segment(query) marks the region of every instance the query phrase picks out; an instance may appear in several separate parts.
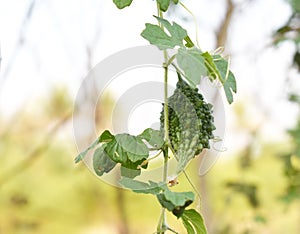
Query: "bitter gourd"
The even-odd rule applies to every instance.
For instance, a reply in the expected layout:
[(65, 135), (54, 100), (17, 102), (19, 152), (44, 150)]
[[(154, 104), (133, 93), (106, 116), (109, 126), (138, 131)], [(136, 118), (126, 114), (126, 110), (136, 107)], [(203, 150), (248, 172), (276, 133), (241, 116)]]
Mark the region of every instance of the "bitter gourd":
[[(213, 131), (215, 129), (214, 122), (214, 118), (212, 114), (212, 105), (205, 102), (203, 96), (199, 93), (197, 88), (193, 88), (182, 79), (178, 72), (178, 81), (173, 95), (168, 98), (169, 139), (171, 146), (176, 153), (177, 159), (178, 160), (177, 173), (179, 173), (185, 168), (189, 161), (197, 155), (201, 153), (204, 148), (210, 148), (209, 140), (214, 138)], [(161, 131), (164, 132), (164, 110), (165, 106), (164, 104), (160, 119)]]

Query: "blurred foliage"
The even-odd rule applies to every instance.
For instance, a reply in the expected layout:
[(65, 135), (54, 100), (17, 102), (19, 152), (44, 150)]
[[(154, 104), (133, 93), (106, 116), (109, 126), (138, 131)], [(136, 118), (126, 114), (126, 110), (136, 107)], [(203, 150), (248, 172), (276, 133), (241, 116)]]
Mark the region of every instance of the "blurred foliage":
[(240, 166), (239, 158), (240, 154), (230, 158), (225, 158), (218, 162), (212, 169), (208, 175), (209, 189), (213, 206), (213, 212), (214, 214), (212, 226), (215, 227), (212, 233), (223, 234), (238, 234), (249, 233), (253, 234), (262, 233), (270, 233), (275, 234), (286, 233), (297, 234), (299, 230), (299, 206), (286, 206), (286, 204), (281, 202), (282, 191), (285, 191), (288, 180), (282, 175), (283, 166), (280, 160), (277, 159), (278, 152), (286, 151), (290, 151), (290, 146), (284, 143), (274, 143), (272, 144), (263, 144), (259, 155), (252, 159), (251, 167), (246, 170)]
[(259, 202), (257, 196), (257, 187), (256, 185), (251, 183), (237, 182), (227, 182), (226, 185), (227, 187), (232, 189), (234, 191), (243, 194), (247, 199), (250, 205), (254, 208), (259, 206)]
[[(119, 194), (118, 189), (99, 180), (84, 164), (80, 165), (74, 165), (74, 157), (76, 150), (70, 126), (73, 103), (64, 88), (54, 89), (43, 99), (27, 105), (10, 119), (0, 118), (0, 162), (1, 166), (0, 175), (0, 234), (24, 234), (83, 233), (103, 233), (112, 234), (119, 233), (121, 220), (119, 206)], [(152, 233), (157, 221), (151, 216), (160, 211), (160, 207), (155, 199), (140, 199), (137, 195), (124, 191), (125, 207), (125, 212), (132, 215), (127, 217), (130, 224), (130, 233)], [(109, 110), (105, 113), (98, 113), (97, 124), (99, 128), (106, 124), (112, 105), (112, 97), (108, 95), (101, 104), (103, 108), (98, 108), (99, 111)], [(141, 207), (148, 207), (141, 212)], [(176, 219), (170, 221), (175, 223)], [(183, 226), (177, 229), (182, 230)]]
[(71, 109), (72, 105), (72, 101), (70, 95), (69, 97), (68, 91), (66, 87), (53, 87), (50, 91), (49, 97), (44, 101), (44, 106), (43, 104), (41, 105), (45, 107), (45, 111), (47, 114), (49, 118), (49, 120), (54, 119), (63, 115), (67, 111)]
[(300, 0), (287, 0), (290, 4), (292, 9), (292, 13), (291, 15), (285, 24), (278, 29), (277, 29), (275, 33), (274, 32), (273, 41), (274, 45), (276, 45), (284, 41), (290, 41), (294, 42), (296, 49), (293, 58), (293, 62), (295, 67), (300, 71)]
[[(288, 203), (300, 198), (300, 169), (299, 165), (300, 157), (300, 115), (299, 115), (297, 124), (291, 129), (287, 130), (288, 135), (290, 136), (292, 147), (290, 151), (285, 153), (280, 157), (284, 165), (284, 174), (287, 179), (287, 184), (286, 188), (283, 193), (282, 200)], [(296, 69), (300, 72), (300, 0), (289, 0), (293, 12), (288, 20), (285, 25), (279, 28), (274, 35), (274, 45), (287, 40), (293, 42), (295, 45), (295, 52), (293, 58), (293, 64)], [(290, 93), (289, 96), (289, 101), (296, 104), (300, 111), (300, 97), (298, 94)]]
[[(18, 113), (18, 117), (8, 120), (0, 117), (0, 161), (1, 165), (0, 178), (0, 234), (33, 234), (72, 233), (89, 234), (98, 233), (115, 234), (119, 232), (120, 215), (117, 202), (118, 196), (116, 188), (101, 181), (83, 165), (75, 166), (74, 161), (75, 148), (72, 136), (69, 132), (68, 122), (64, 122), (51, 139), (44, 142), (43, 138), (49, 134), (49, 129), (60, 118), (65, 118), (64, 110), (70, 110), (72, 102), (66, 101), (63, 108), (58, 108), (54, 118), (49, 118), (49, 114), (54, 112), (48, 105), (55, 104), (58, 96), (55, 92), (40, 102), (38, 112), (34, 111), (36, 106), (30, 107), (22, 112)], [(293, 146), (278, 143), (270, 145), (263, 144), (260, 154), (253, 157), (253, 146), (249, 145), (239, 153), (238, 157), (233, 157), (218, 161), (207, 176), (213, 211), (213, 225), (217, 234), (265, 233), (279, 234), (284, 233), (297, 233), (299, 214), (297, 207), (287, 207), (279, 199), (290, 181), (282, 173), (285, 167), (275, 156), (280, 152), (290, 152)], [(152, 233), (157, 220), (152, 216), (159, 211), (160, 207), (156, 199), (124, 191), (124, 206), (129, 225), (129, 234), (136, 234)], [(41, 149), (34, 160), (30, 161), (30, 165), (20, 171), (16, 171), (14, 176), (3, 181), (5, 174), (27, 158), (37, 147)], [(175, 192), (191, 188), (183, 175), (178, 179), (179, 184), (174, 187)], [(187, 172), (193, 181), (198, 181), (197, 164), (191, 164)], [(246, 152), (252, 161), (247, 167), (243, 167), (240, 160)], [(178, 226), (176, 219), (170, 216), (169, 220), (171, 225), (183, 233), (183, 226)], [(292, 157), (290, 161), (294, 169), (299, 169), (299, 165)], [(105, 115), (101, 114), (99, 126)], [(61, 100), (70, 100), (67, 96)]]
[[(66, 134), (69, 121), (71, 117), (72, 101), (63, 87), (51, 91), (49, 97), (37, 104), (27, 106), (9, 120), (1, 119), (0, 138), (0, 161), (1, 165), (0, 178), (0, 233), (71, 233), (84, 233), (82, 229), (101, 224), (99, 220), (104, 220), (105, 226), (114, 223), (115, 217), (101, 210), (112, 210), (112, 215), (117, 207), (107, 204), (113, 204), (114, 195), (113, 188), (104, 184), (99, 187), (99, 181), (83, 167), (80, 171), (74, 167), (73, 156), (76, 150), (72, 141), (72, 137)], [(53, 125), (57, 127), (52, 131)]]
[(299, 12), (300, 12), (300, 1), (298, 0), (289, 0), (289, 1), (291, 4), (294, 10), (294, 11)]
[[(300, 115), (298, 121), (294, 128), (287, 131), (291, 139), (292, 147), (290, 151), (285, 154), (281, 156), (284, 166), (284, 174), (288, 179), (286, 190), (282, 196), (282, 200), (288, 203), (290, 203), (297, 199), (300, 200)], [(300, 96), (295, 94), (291, 94), (289, 98), (290, 101), (296, 103), (300, 110)]]
[[(218, 226), (213, 232), (218, 234), (265, 233), (300, 233), (299, 213), (300, 197), (300, 115), (297, 124), (291, 129), (286, 131), (289, 137), (289, 142), (274, 143), (268, 146), (259, 139), (260, 123), (253, 124), (245, 114), (245, 109), (250, 105), (242, 105), (237, 108), (237, 126), (247, 132), (248, 142), (242, 150), (238, 153), (237, 157), (233, 157), (225, 162), (225, 165), (218, 163), (213, 170), (210, 180), (211, 191), (219, 187), (223, 187), (224, 189), (213, 193), (214, 211), (216, 215), (215, 220), (215, 225)], [(284, 41), (290, 41), (294, 43), (295, 47), (295, 51), (293, 57), (293, 66), (300, 71), (300, 0), (290, 0), (291, 8), (293, 12), (287, 22), (274, 33), (274, 46)], [(289, 100), (300, 107), (300, 96), (297, 94), (289, 94)], [(260, 152), (254, 152), (256, 148), (260, 148)], [(221, 196), (224, 199), (218, 200)]]
[[(13, 178), (0, 185), (0, 233), (8, 234), (63, 233), (99, 233), (114, 234), (118, 233), (119, 212), (117, 206), (117, 189), (104, 183), (96, 177), (83, 165), (74, 166), (73, 159), (76, 150), (71, 136), (61, 133), (67, 130), (63, 127), (60, 134), (56, 134), (51, 141), (45, 143), (45, 148), (36, 160), (27, 169), (20, 172)], [(219, 161), (207, 176), (213, 209), (213, 224), (216, 228), (215, 233), (225, 234), (258, 233), (270, 233), (274, 234), (289, 233), (297, 233), (297, 220), (299, 216), (297, 207), (286, 208), (278, 199), (286, 185), (286, 180), (281, 173), (283, 169), (282, 165), (275, 157), (281, 150), (289, 151), (290, 147), (285, 145), (275, 144), (273, 145), (264, 145), (258, 157), (252, 158), (251, 166), (246, 170), (240, 166), (239, 157)], [(15, 125), (3, 134), (8, 122), (1, 118), (0, 162), (1, 164), (0, 181), (5, 170), (13, 167), (40, 143), (40, 138), (47, 133), (47, 124), (42, 129), (38, 122), (52, 124), (49, 120), (46, 105), (42, 105), (45, 111), (37, 117), (31, 112), (24, 112), (17, 120)], [(131, 192), (124, 192), (125, 206), (131, 234), (137, 234), (152, 233), (157, 220), (153, 218), (153, 214), (159, 212), (160, 207), (155, 199), (149, 199)], [(179, 191), (190, 187), (182, 175), (174, 189)], [(188, 171), (193, 181), (197, 181), (197, 164), (192, 164)], [(171, 226), (176, 227), (176, 220), (169, 217)], [(184, 230), (181, 225), (178, 230)], [(32, 126), (30, 130), (25, 126)], [(140, 207), (144, 207), (142, 213)], [(244, 155), (242, 150), (240, 155)]]

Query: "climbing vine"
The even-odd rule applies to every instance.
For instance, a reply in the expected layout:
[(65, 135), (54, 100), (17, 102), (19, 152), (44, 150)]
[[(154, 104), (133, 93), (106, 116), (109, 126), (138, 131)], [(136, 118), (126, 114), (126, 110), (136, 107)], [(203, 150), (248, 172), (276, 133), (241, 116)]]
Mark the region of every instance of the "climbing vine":
[[(89, 151), (98, 147), (93, 153), (93, 166), (96, 174), (100, 176), (109, 172), (119, 164), (120, 168), (120, 185), (137, 193), (151, 194), (155, 196), (162, 208), (161, 214), (157, 228), (155, 233), (162, 234), (168, 231), (178, 233), (167, 225), (166, 212), (170, 212), (181, 220), (188, 234), (200, 234), (207, 233), (203, 218), (199, 212), (194, 209), (186, 209), (195, 199), (194, 192), (174, 192), (171, 188), (173, 184), (168, 182), (168, 164), (171, 156), (177, 160), (176, 176), (183, 172), (190, 161), (204, 150), (210, 148), (210, 140), (214, 139), (213, 132), (215, 128), (213, 114), (213, 106), (205, 101), (196, 86), (200, 84), (202, 77), (209, 77), (211, 82), (218, 82), (223, 87), (228, 103), (233, 103), (233, 93), (236, 93), (236, 80), (229, 68), (230, 63), (221, 54), (202, 51), (189, 36), (187, 31), (181, 26), (164, 18), (164, 14), (172, 4), (186, 8), (179, 0), (156, 0), (158, 14), (154, 17), (158, 24), (146, 23), (141, 35), (147, 41), (161, 50), (164, 56), (162, 67), (164, 71), (164, 101), (160, 119), (160, 130), (146, 129), (140, 134), (135, 136), (125, 133), (113, 135), (110, 131), (106, 130), (85, 150), (76, 157), (75, 162), (80, 162), (86, 156)], [(149, 181), (145, 182), (139, 181), (135, 178), (143, 173), (147, 168), (153, 158), (149, 157), (151, 151), (159, 151), (157, 157), (164, 158), (162, 181), (158, 182)], [(168, 90), (168, 74), (170, 66), (175, 69), (178, 77), (177, 85), (173, 95), (169, 97)], [(130, 6), (133, 0), (112, 0), (119, 9)], [(168, 49), (175, 49), (176, 53), (170, 56)]]

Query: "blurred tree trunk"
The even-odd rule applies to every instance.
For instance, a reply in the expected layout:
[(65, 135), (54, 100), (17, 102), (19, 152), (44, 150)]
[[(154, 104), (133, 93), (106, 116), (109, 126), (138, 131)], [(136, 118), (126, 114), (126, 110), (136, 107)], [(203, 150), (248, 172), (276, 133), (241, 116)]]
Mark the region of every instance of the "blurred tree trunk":
[(125, 203), (126, 204), (125, 200), (126, 200), (124, 189), (118, 188), (116, 189), (117, 197), (116, 195), (117, 201), (117, 205), (119, 216), (120, 222), (119, 220), (118, 227), (118, 233), (121, 234), (129, 234), (128, 222), (127, 219)]
[(232, 0), (227, 0), (227, 10), (225, 14), (225, 17), (222, 22), (217, 33), (216, 34), (217, 41), (216, 44), (216, 48), (218, 48), (222, 46), (225, 46), (227, 41), (228, 35), (228, 29), (229, 29), (233, 14), (235, 9), (235, 5), (233, 4)]

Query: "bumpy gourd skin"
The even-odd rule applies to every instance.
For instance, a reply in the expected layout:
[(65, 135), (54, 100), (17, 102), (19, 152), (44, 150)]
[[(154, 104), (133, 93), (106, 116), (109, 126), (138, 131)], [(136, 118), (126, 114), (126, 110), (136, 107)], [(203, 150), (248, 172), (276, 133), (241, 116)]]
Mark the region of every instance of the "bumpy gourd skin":
[[(169, 115), (169, 137), (171, 146), (175, 151), (178, 157), (179, 172), (183, 169), (192, 158), (201, 153), (204, 148), (210, 148), (209, 140), (214, 138), (212, 131), (215, 130), (214, 121), (212, 114), (212, 105), (204, 101), (203, 96), (199, 93), (197, 88), (193, 89), (178, 75), (178, 81), (173, 95), (168, 98), (168, 102), (169, 106), (168, 111)], [(164, 106), (160, 116), (161, 131), (164, 131)]]

